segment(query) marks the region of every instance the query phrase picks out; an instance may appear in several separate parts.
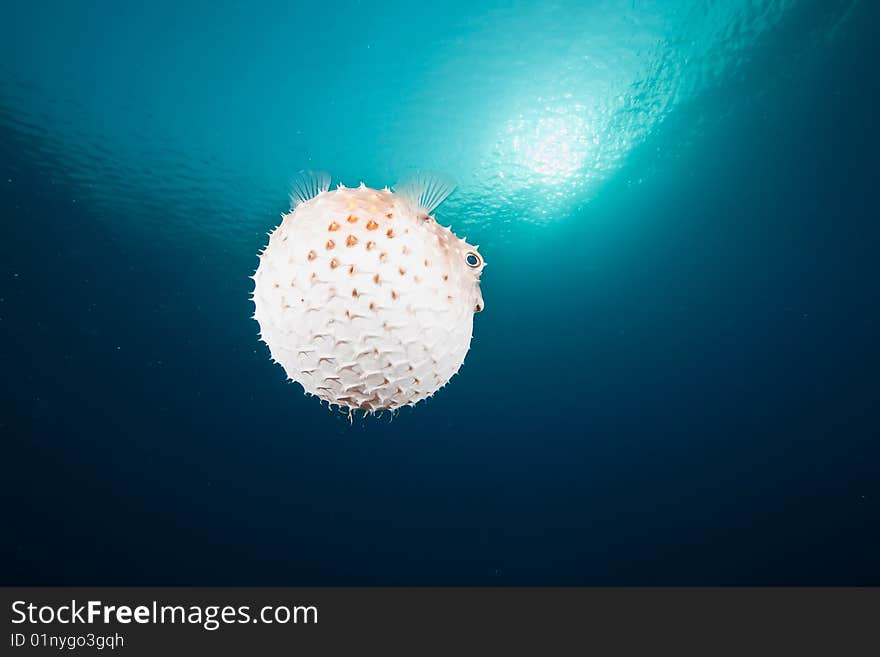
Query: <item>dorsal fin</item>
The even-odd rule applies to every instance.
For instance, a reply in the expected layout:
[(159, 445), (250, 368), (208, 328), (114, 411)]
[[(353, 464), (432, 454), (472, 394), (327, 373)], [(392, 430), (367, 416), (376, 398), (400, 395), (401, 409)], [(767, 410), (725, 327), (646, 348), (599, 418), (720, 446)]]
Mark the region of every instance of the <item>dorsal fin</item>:
[(319, 194), (328, 190), (331, 182), (331, 177), (328, 173), (321, 171), (302, 171), (293, 180), (290, 198), (291, 198), (291, 208), (310, 199), (315, 197)]
[(455, 183), (450, 177), (432, 173), (420, 173), (395, 186), (394, 192), (398, 194), (414, 208), (428, 215), (448, 197), (456, 187)]

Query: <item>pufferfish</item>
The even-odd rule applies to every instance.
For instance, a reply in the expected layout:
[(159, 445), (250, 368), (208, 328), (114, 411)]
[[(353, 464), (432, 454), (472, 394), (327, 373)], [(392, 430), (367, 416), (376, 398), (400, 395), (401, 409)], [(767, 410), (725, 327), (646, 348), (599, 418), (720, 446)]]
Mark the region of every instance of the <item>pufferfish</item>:
[(272, 232), (254, 275), (253, 301), (261, 339), (268, 345), (272, 359), (282, 366), (288, 378), (301, 384), (305, 392), (351, 413), (358, 409), (370, 413), (413, 405), (433, 395), (460, 370), (471, 343), (474, 314), (485, 309), (479, 282), (485, 263), (477, 249), (437, 222), (431, 212), (454, 190), (454, 185), (438, 177), (420, 176), (393, 189), (349, 188), (342, 185), (331, 191), (328, 174), (308, 174), (296, 181), (291, 198), (292, 209)]

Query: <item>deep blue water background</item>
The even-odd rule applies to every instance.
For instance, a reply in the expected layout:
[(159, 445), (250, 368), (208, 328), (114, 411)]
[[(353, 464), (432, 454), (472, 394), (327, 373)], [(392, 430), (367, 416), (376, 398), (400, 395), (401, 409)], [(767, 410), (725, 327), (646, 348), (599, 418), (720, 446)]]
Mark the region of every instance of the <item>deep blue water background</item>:
[[(344, 3), (332, 12), (290, 3), (134, 4), (101, 3), (4, 5), (0, 31), (0, 314), (2, 525), (0, 584), (880, 584), (880, 284), (878, 183), (878, 9), (869, 2), (630, 2), (447, 2), (426, 10), (402, 3)], [(249, 296), (257, 251), (284, 208), (291, 173), (317, 164), (347, 183), (385, 186), (414, 166), (445, 170), (463, 182), (437, 216), (482, 246), (486, 311), (475, 320), (475, 339), (462, 372), (433, 399), (394, 418), (350, 424), (288, 384), (258, 339)]]

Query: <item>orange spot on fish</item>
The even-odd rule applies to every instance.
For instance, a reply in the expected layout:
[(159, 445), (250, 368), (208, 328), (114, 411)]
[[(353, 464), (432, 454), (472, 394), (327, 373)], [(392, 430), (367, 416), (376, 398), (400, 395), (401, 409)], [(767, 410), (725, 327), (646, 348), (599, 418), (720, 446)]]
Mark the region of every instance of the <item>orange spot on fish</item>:
[(353, 215), (349, 215), (347, 218), (348, 223), (355, 223), (358, 221), (358, 217), (357, 217)]
[(329, 224), (328, 231), (332, 231), (330, 232), (337, 231), (339, 228), (339, 224), (334, 221)]
[(373, 281), (375, 284), (379, 284), (380, 280), (379, 274), (377, 272), (373, 277)]
[(335, 246), (335, 242), (332, 240), (328, 240), (326, 244), (326, 249), (328, 250), (332, 250)]
[(358, 238), (353, 235), (349, 235), (346, 240), (346, 246), (351, 247), (357, 244), (358, 242)]
[(330, 267), (333, 269), (337, 268), (339, 264), (338, 260), (334, 258), (330, 262)]
[(314, 250), (310, 250), (307, 256), (308, 261), (312, 261), (316, 258), (316, 254)]
[(366, 225), (367, 229), (370, 230), (376, 230), (378, 227), (378, 223), (371, 219)]
[(406, 274), (406, 270), (405, 268), (401, 266), (398, 271), (400, 275), (404, 275)]
[(387, 237), (390, 238), (394, 238), (395, 236), (394, 230), (389, 228), (386, 233)]

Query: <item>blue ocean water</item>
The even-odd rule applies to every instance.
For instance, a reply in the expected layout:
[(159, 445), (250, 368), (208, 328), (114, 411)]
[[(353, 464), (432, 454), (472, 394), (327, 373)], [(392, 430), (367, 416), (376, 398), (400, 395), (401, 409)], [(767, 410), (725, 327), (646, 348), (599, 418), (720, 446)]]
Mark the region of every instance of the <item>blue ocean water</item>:
[[(876, 3), (854, 0), (622, 1), (338, 2), (330, 8), (299, 2), (36, 2), (3, 5), (0, 23), (0, 336), (3, 521), (0, 584), (880, 584), (880, 405), (878, 168)], [(433, 399), (385, 420), (347, 422), (289, 384), (259, 341), (249, 298), (257, 252), (287, 206), (290, 180), (305, 168), (327, 168), (338, 181), (384, 187), (420, 167), (449, 173), (460, 183), (437, 217), (482, 248), (486, 310), (475, 318), (475, 339), (462, 371)]]

